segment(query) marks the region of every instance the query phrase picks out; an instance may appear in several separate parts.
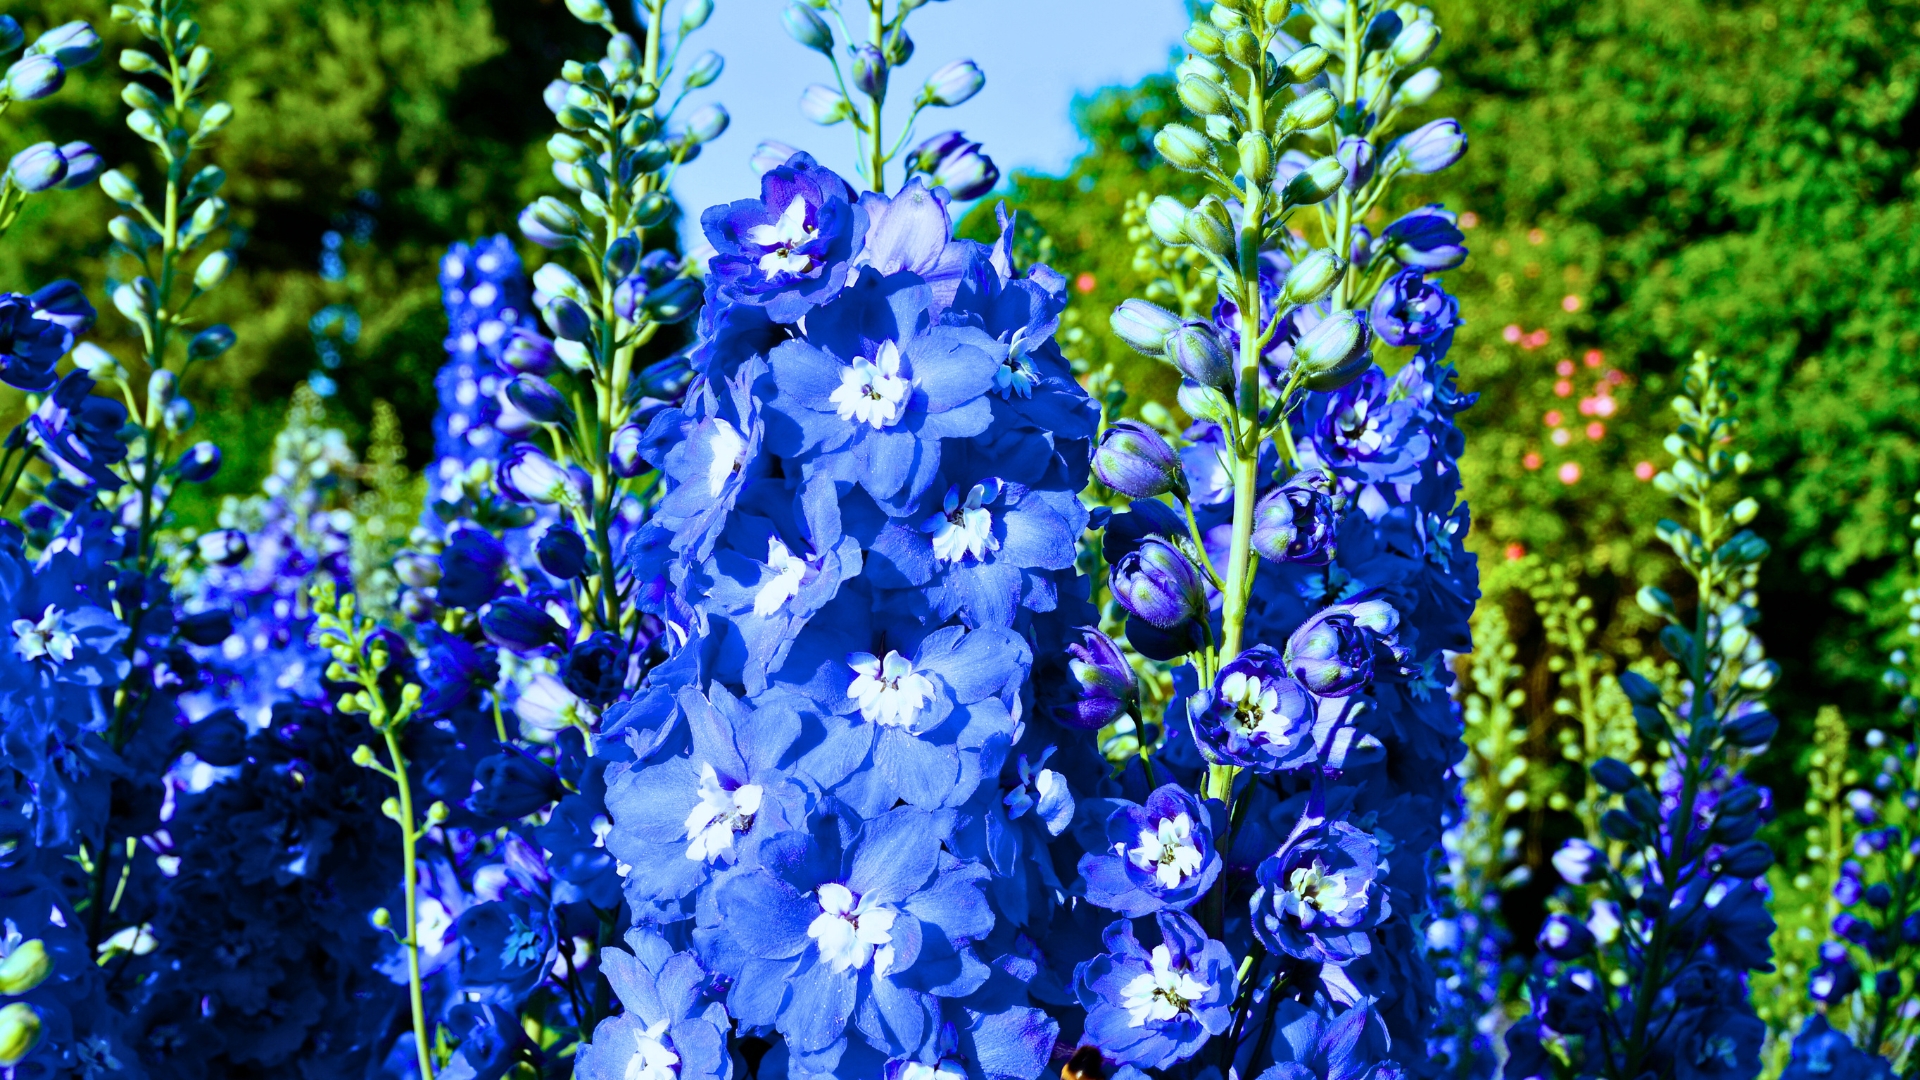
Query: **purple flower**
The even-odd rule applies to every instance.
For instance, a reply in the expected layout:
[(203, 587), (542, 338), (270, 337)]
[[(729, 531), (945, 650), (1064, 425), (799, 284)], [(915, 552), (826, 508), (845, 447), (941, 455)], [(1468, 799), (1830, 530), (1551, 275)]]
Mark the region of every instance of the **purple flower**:
[(674, 953), (663, 937), (639, 928), (626, 935), (630, 952), (611, 948), (599, 954), (600, 967), (625, 1008), (621, 1015), (600, 1021), (589, 1044), (580, 1047), (574, 1070), (581, 1080), (623, 1080), (664, 1076), (684, 1080), (716, 1080), (731, 1074), (728, 1040), (731, 1025), (723, 1005), (713, 993), (714, 981), (691, 953)]
[(59, 361), (73, 346), (74, 331), (42, 313), (32, 298), (16, 293), (0, 295), (0, 379), (19, 390), (42, 394), (56, 382), (55, 369)]
[(1168, 784), (1150, 793), (1144, 805), (1122, 802), (1108, 815), (1105, 826), (1106, 850), (1081, 856), (1079, 869), (1086, 882), (1087, 900), (1132, 918), (1167, 909), (1182, 911), (1204, 895), (1222, 869), (1223, 859), (1213, 842), (1213, 822), (1207, 807), (1175, 784)]
[(1537, 938), (1537, 943), (1541, 951), (1557, 960), (1568, 961), (1579, 959), (1593, 949), (1596, 938), (1585, 924), (1575, 917), (1561, 913), (1554, 913), (1547, 918)]
[(1117, 645), (1094, 627), (1079, 627), (1084, 643), (1069, 645), (1069, 671), (1077, 689), (1075, 696), (1058, 714), (1062, 723), (1083, 730), (1097, 730), (1136, 710), (1138, 706), (1138, 687), (1137, 676)]
[(1285, 484), (1263, 496), (1256, 506), (1252, 546), (1260, 556), (1274, 562), (1321, 563), (1327, 560), (1335, 529), (1335, 517), (1329, 482), (1323, 474), (1304, 471), (1294, 475)]
[(1196, 921), (1180, 913), (1162, 911), (1155, 918), (1161, 941), (1149, 951), (1136, 937), (1132, 924), (1124, 920), (1109, 925), (1102, 935), (1105, 952), (1079, 964), (1074, 973), (1074, 994), (1086, 1012), (1085, 1038), (1112, 1061), (1147, 1068), (1164, 1068), (1194, 1056), (1211, 1037), (1226, 1031), (1238, 985), (1232, 958), (1224, 943), (1209, 939)]
[(947, 131), (933, 136), (917, 146), (908, 160), (908, 171), (925, 175), (932, 185), (946, 188), (953, 199), (963, 202), (978, 198), (991, 190), (1000, 180), (1000, 170), (982, 151), (982, 144), (967, 140), (960, 131)]
[(582, 486), (578, 478), (568, 469), (559, 465), (530, 443), (518, 443), (509, 450), (496, 475), (496, 482), (502, 495), (518, 502), (526, 503), (575, 505), (582, 499)]
[(1817, 1013), (1808, 1018), (1801, 1032), (1792, 1040), (1790, 1060), (1780, 1080), (1827, 1080), (1832, 1077), (1850, 1080), (1891, 1080), (1891, 1071), (1884, 1059), (1856, 1048), (1845, 1034), (1831, 1028), (1826, 1015)]
[(1406, 214), (1389, 225), (1379, 237), (1378, 246), (1407, 267), (1430, 271), (1450, 270), (1461, 264), (1467, 256), (1463, 234), (1457, 226), (1457, 215), (1438, 204), (1431, 204)]
[(1133, 499), (1145, 499), (1172, 492), (1185, 497), (1187, 482), (1178, 454), (1156, 430), (1136, 420), (1124, 419), (1111, 424), (1101, 436), (1092, 461), (1094, 473), (1110, 488)]
[(1348, 136), (1340, 141), (1335, 157), (1348, 170), (1344, 186), (1350, 191), (1357, 191), (1373, 177), (1376, 155), (1372, 142), (1363, 136)]
[(1115, 563), (1110, 573), (1110, 585), (1115, 598), (1132, 615), (1159, 629), (1173, 630), (1193, 621), (1207, 610), (1207, 597), (1199, 572), (1173, 544), (1151, 537), (1136, 550), (1128, 553)]
[(847, 281), (846, 267), (860, 251), (867, 228), (867, 216), (843, 181), (802, 152), (761, 177), (762, 197), (710, 208), (702, 216), (702, 228), (716, 251), (708, 267), (718, 294), (736, 302), (763, 306), (774, 322), (791, 323), (839, 293)]
[(1296, 767), (1312, 759), (1315, 751), (1312, 734), (1315, 711), (1310, 695), (1288, 675), (1279, 652), (1261, 643), (1250, 648), (1222, 667), (1212, 686), (1193, 696), (1187, 703), (1196, 741), (1211, 762), (1269, 770)]
[(74, 371), (65, 376), (28, 421), (32, 431), (41, 446), (43, 456), (67, 482), (83, 488), (97, 486), (109, 491), (118, 489), (123, 483), (110, 467), (124, 460), (129, 450), (119, 435), (127, 420), (126, 407), (113, 399), (94, 395), (95, 382), (83, 372)]
[(1416, 173), (1429, 174), (1444, 170), (1459, 160), (1466, 152), (1468, 140), (1459, 123), (1450, 117), (1432, 121), (1396, 140), (1388, 152), (1392, 161)]
[(569, 651), (561, 666), (561, 677), (568, 690), (592, 705), (604, 707), (618, 697), (625, 683), (628, 665), (625, 645), (616, 635), (602, 631), (588, 636)]
[(1422, 269), (1406, 269), (1390, 278), (1381, 288), (1370, 308), (1373, 329), (1383, 341), (1392, 346), (1427, 346), (1436, 342), (1443, 342), (1439, 351), (1444, 351), (1452, 331), (1460, 322), (1457, 301), (1437, 284), (1425, 282)]
[(1396, 608), (1381, 598), (1361, 598), (1321, 610), (1296, 629), (1287, 641), (1285, 657), (1288, 672), (1311, 692), (1322, 697), (1343, 696), (1363, 687), (1379, 673), (1398, 673), (1404, 652), (1398, 644), (1396, 633), (1401, 618)]
[(561, 626), (538, 605), (517, 597), (502, 597), (487, 604), (480, 612), (480, 624), (483, 634), (495, 645), (520, 654), (532, 653), (563, 640)]
[(1383, 875), (1386, 869), (1377, 838), (1345, 821), (1328, 819), (1323, 800), (1316, 792), (1292, 834), (1277, 853), (1262, 862), (1255, 872), (1259, 887), (1250, 902), (1255, 931), (1270, 948), (1304, 960), (1340, 964), (1368, 954), (1373, 949), (1368, 933), (1392, 912)]

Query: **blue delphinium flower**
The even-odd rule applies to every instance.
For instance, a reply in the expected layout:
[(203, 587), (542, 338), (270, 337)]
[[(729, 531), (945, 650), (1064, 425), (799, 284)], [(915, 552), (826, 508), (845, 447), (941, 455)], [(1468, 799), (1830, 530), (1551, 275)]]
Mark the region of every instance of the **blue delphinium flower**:
[(1201, 802), (1174, 784), (1155, 790), (1142, 805), (1122, 804), (1113, 809), (1105, 821), (1106, 851), (1082, 856), (1080, 867), (1090, 901), (1130, 917), (1143, 916), (1163, 909), (1184, 910), (1202, 897), (1221, 871), (1223, 860), (1213, 840), (1214, 822)]
[(1392, 913), (1391, 901), (1381, 879), (1387, 869), (1378, 838), (1346, 821), (1329, 818), (1321, 799), (1315, 796), (1280, 850), (1261, 863), (1255, 874), (1260, 887), (1251, 901), (1255, 930), (1272, 949), (1300, 959), (1332, 963), (1347, 962), (1372, 951), (1368, 931)]
[(1113, 1061), (1149, 1068), (1162, 1068), (1193, 1056), (1210, 1037), (1226, 1031), (1238, 985), (1231, 956), (1223, 942), (1209, 939), (1196, 921), (1178, 912), (1163, 911), (1155, 916), (1160, 941), (1149, 949), (1140, 942), (1130, 921), (1112, 923), (1103, 934), (1104, 953), (1083, 962), (1074, 973), (1075, 994), (1086, 1013), (1086, 1038)]
[(842, 179), (804, 154), (796, 154), (786, 163), (761, 175), (761, 197), (708, 209), (701, 223), (716, 252), (709, 265), (718, 296), (728, 301), (765, 307), (769, 319), (791, 324), (811, 308), (832, 299), (847, 283), (847, 268), (864, 243), (867, 231), (866, 211)]
[(612, 948), (601, 955), (608, 980), (625, 1009), (621, 1014), (601, 1021), (576, 1061), (575, 1072), (585, 1080), (673, 1077), (679, 1080), (727, 1080), (732, 1074), (732, 1059), (726, 1039), (730, 1024), (712, 978), (689, 952), (674, 953), (663, 937), (644, 930), (633, 930), (626, 939), (631, 952)]

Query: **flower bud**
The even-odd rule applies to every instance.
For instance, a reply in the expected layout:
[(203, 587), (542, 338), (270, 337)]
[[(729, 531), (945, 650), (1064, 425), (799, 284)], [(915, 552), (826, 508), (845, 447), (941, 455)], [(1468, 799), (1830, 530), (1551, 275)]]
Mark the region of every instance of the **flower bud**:
[(59, 151), (67, 164), (66, 174), (60, 185), (65, 190), (77, 190), (93, 182), (105, 169), (104, 159), (90, 144), (83, 142), (73, 142), (62, 146)]
[(1236, 385), (1237, 377), (1233, 359), (1217, 330), (1210, 322), (1194, 320), (1185, 323), (1167, 339), (1167, 356), (1185, 376), (1201, 386), (1230, 392)]
[(1237, 238), (1219, 200), (1210, 196), (1205, 202), (1186, 213), (1183, 223), (1183, 229), (1192, 245), (1230, 261), (1237, 251)]
[(25, 32), (14, 17), (0, 14), (0, 55), (9, 54), (21, 48), (25, 41)]
[(1080, 627), (1083, 643), (1067, 646), (1070, 657), (1068, 669), (1077, 690), (1072, 703), (1060, 711), (1059, 718), (1067, 726), (1082, 730), (1097, 730), (1138, 709), (1138, 679), (1124, 655), (1112, 640), (1092, 627)]
[(1362, 136), (1349, 136), (1341, 140), (1336, 150), (1336, 157), (1347, 171), (1344, 187), (1350, 191), (1359, 191), (1374, 175), (1375, 150), (1371, 141)]
[(929, 78), (922, 92), (922, 98), (932, 105), (949, 107), (959, 105), (972, 98), (984, 86), (985, 75), (970, 58), (950, 62), (935, 71)]
[(1163, 356), (1166, 351), (1168, 337), (1182, 325), (1178, 316), (1167, 310), (1144, 300), (1128, 299), (1115, 308), (1110, 317), (1110, 326), (1114, 334), (1135, 350), (1149, 356)]
[(903, 27), (897, 24), (893, 29), (886, 32), (881, 40), (881, 52), (888, 64), (895, 68), (903, 66), (911, 60), (915, 48), (914, 43)]
[(1293, 306), (1312, 303), (1324, 297), (1338, 280), (1345, 267), (1338, 255), (1327, 249), (1315, 249), (1306, 255), (1289, 270), (1283, 286), (1281, 300), (1282, 306)]
[(1280, 64), (1280, 69), (1286, 80), (1297, 85), (1309, 82), (1324, 70), (1330, 58), (1330, 53), (1323, 47), (1317, 44), (1308, 44), (1297, 50)]
[(1434, 25), (1432, 19), (1420, 19), (1401, 28), (1400, 33), (1394, 36), (1393, 44), (1388, 46), (1387, 53), (1396, 68), (1409, 68), (1433, 55), (1433, 46), (1440, 44), (1440, 28)]
[(603, 0), (565, 0), (565, 5), (571, 14), (583, 22), (595, 25), (603, 25), (611, 22), (611, 14)]
[(1188, 209), (1176, 198), (1164, 195), (1155, 198), (1149, 206), (1146, 215), (1149, 229), (1160, 242), (1169, 246), (1183, 245), (1190, 242), (1183, 223)]
[(1114, 565), (1110, 575), (1111, 591), (1120, 604), (1131, 614), (1160, 629), (1172, 630), (1203, 616), (1207, 608), (1206, 594), (1198, 572), (1185, 556), (1172, 546), (1158, 539), (1149, 539), (1138, 549), (1125, 555)]
[(1611, 757), (1604, 757), (1591, 766), (1590, 770), (1596, 781), (1603, 789), (1616, 795), (1640, 787), (1640, 780), (1625, 763)]
[(1256, 553), (1272, 562), (1316, 563), (1325, 561), (1335, 528), (1334, 510), (1329, 483), (1322, 474), (1301, 472), (1262, 498), (1255, 506), (1252, 546)]
[(1223, 55), (1225, 48), (1225, 38), (1220, 30), (1208, 23), (1196, 22), (1189, 27), (1184, 36), (1185, 43), (1197, 53), (1204, 56), (1215, 57)]
[(1304, 384), (1311, 389), (1323, 391), (1339, 388), (1358, 376), (1366, 365), (1371, 336), (1365, 312), (1342, 311), (1331, 314), (1303, 336), (1295, 346), (1294, 361), (1305, 374)]
[(1415, 173), (1430, 174), (1444, 170), (1458, 161), (1466, 153), (1467, 139), (1456, 119), (1446, 118), (1433, 121), (1409, 133), (1394, 143), (1390, 157), (1396, 167), (1404, 167)]
[(233, 262), (232, 253), (228, 250), (223, 249), (210, 253), (196, 268), (193, 279), (195, 287), (202, 292), (207, 292), (219, 286), (230, 274)]
[(543, 243), (540, 237), (526, 229), (525, 218), (529, 214), (545, 233), (561, 238), (562, 242), (571, 240), (579, 235), (582, 221), (572, 207), (554, 196), (543, 196), (530, 205), (523, 214), (522, 227), (530, 239), (545, 246), (560, 246)]
[(203, 483), (211, 479), (218, 473), (222, 461), (220, 449), (211, 442), (201, 441), (189, 448), (176, 463), (175, 469), (180, 480), (187, 483)]
[(1184, 105), (1191, 111), (1202, 116), (1229, 115), (1232, 110), (1232, 104), (1225, 91), (1216, 83), (1202, 75), (1189, 74), (1179, 80), (1177, 94)]
[(483, 759), (474, 766), (474, 778), (482, 786), (469, 800), (470, 808), (484, 816), (501, 819), (516, 820), (540, 810), (565, 795), (565, 789), (554, 770), (515, 747), (507, 746), (500, 752)]
[(546, 323), (556, 336), (567, 340), (585, 342), (592, 338), (592, 320), (584, 309), (575, 300), (561, 295), (549, 302), (543, 312)]
[(39, 985), (51, 974), (52, 964), (41, 939), (31, 939), (17, 946), (0, 964), (0, 994), (15, 996), (25, 994)]
[(233, 613), (223, 608), (213, 608), (206, 611), (197, 611), (189, 615), (182, 615), (173, 627), (180, 632), (180, 640), (209, 649), (233, 636)]
[(1637, 706), (1656, 707), (1661, 703), (1662, 697), (1660, 689), (1646, 677), (1631, 671), (1625, 671), (1619, 676), (1618, 681), (1623, 692), (1632, 704)]
[(860, 45), (853, 58), (853, 80), (856, 88), (869, 97), (879, 99), (885, 97), (889, 75), (889, 64), (877, 46), (870, 43)]
[(501, 494), (514, 501), (544, 504), (574, 504), (580, 501), (579, 485), (570, 472), (553, 461), (531, 445), (522, 443), (514, 446), (497, 471), (496, 482)]
[(689, 64), (684, 79), (684, 89), (695, 90), (710, 85), (718, 79), (724, 70), (724, 58), (716, 52), (709, 50), (700, 54)]
[(65, 69), (55, 57), (43, 55), (28, 55), (11, 65), (5, 75), (5, 93), (14, 100), (38, 100), (49, 96), (58, 91), (64, 83)]
[(1101, 436), (1092, 461), (1093, 471), (1106, 486), (1133, 499), (1147, 499), (1174, 491), (1184, 499), (1188, 486), (1179, 456), (1158, 432), (1139, 421), (1127, 419), (1115, 422)]
[(536, 557), (542, 569), (550, 575), (561, 580), (573, 580), (584, 576), (589, 566), (589, 554), (585, 542), (579, 533), (568, 527), (556, 524), (548, 527), (536, 543)]
[(1180, 124), (1169, 124), (1154, 137), (1154, 147), (1161, 157), (1176, 168), (1191, 172), (1201, 171), (1213, 162), (1215, 156), (1212, 144), (1207, 138), (1191, 128)]
[(1338, 110), (1338, 102), (1330, 91), (1323, 87), (1318, 87), (1290, 102), (1282, 111), (1279, 118), (1279, 130), (1283, 133), (1315, 129), (1330, 121)]
[(27, 193), (36, 194), (52, 189), (66, 177), (67, 162), (55, 144), (49, 141), (33, 144), (15, 154), (7, 167), (14, 186)]
[(1316, 160), (1287, 182), (1282, 193), (1283, 206), (1291, 208), (1319, 203), (1338, 191), (1346, 179), (1347, 169), (1335, 158), (1327, 157)]
[(562, 643), (563, 635), (560, 625), (541, 608), (526, 600), (516, 597), (500, 597), (483, 607), (480, 614), (480, 627), (487, 639), (497, 646), (522, 655), (532, 653), (548, 645)]
[(47, 31), (40, 36), (27, 51), (27, 55), (41, 55), (54, 57), (65, 68), (69, 69), (87, 64), (98, 58), (101, 51), (101, 39), (89, 24), (83, 21), (72, 21)]
[[(1600, 831), (1607, 839), (1623, 842), (1635, 842), (1641, 838), (1642, 829), (1633, 816), (1619, 809), (1605, 811), (1600, 820)], [(1642, 904), (1646, 905), (1647, 899), (1643, 894)], [(1642, 911), (1649, 910), (1643, 905)], [(1657, 913), (1658, 906), (1652, 910)]]
[(821, 84), (811, 84), (804, 91), (799, 105), (802, 115), (812, 122), (826, 127), (845, 121), (854, 114), (851, 104), (839, 91)]
[(1723, 734), (1727, 742), (1731, 745), (1743, 748), (1752, 748), (1765, 745), (1773, 739), (1779, 728), (1777, 717), (1764, 710), (1755, 710), (1729, 720), (1723, 728)]
[(1774, 856), (1769, 846), (1763, 841), (1749, 840), (1734, 846), (1723, 852), (1718, 861), (1721, 872), (1728, 877), (1738, 879), (1753, 879), (1765, 874), (1774, 862)]
[(1241, 174), (1256, 184), (1264, 186), (1272, 179), (1274, 163), (1273, 145), (1266, 135), (1259, 132), (1249, 132), (1242, 135), (1237, 145)]
[(610, 464), (615, 474), (625, 479), (631, 479), (646, 471), (650, 466), (640, 454), (645, 432), (643, 428), (634, 424), (628, 424), (616, 431), (610, 442)]
[(14, 1002), (0, 1008), (0, 1067), (11, 1068), (23, 1060), (39, 1045), (43, 1031), (41, 1019), (33, 1007), (24, 1002)]
[(712, 142), (726, 131), (730, 123), (730, 114), (720, 103), (709, 103), (696, 110), (687, 120), (686, 130), (687, 136), (697, 143)]
[(557, 424), (569, 421), (572, 415), (571, 407), (555, 388), (544, 379), (534, 375), (523, 373), (515, 376), (504, 385), (503, 392), (512, 406), (536, 422), (543, 424)]
[(799, 0), (793, 0), (783, 12), (782, 21), (790, 36), (805, 47), (831, 57), (833, 44), (832, 33), (823, 19)]
[(1420, 105), (1431, 99), (1438, 91), (1442, 84), (1442, 75), (1436, 68), (1426, 68), (1412, 73), (1400, 86), (1397, 97), (1402, 104)]
[(1608, 864), (1604, 853), (1585, 840), (1569, 840), (1551, 859), (1553, 866), (1569, 884), (1578, 885), (1586, 884), (1604, 877)]
[(1545, 921), (1537, 938), (1537, 943), (1541, 951), (1556, 960), (1564, 962), (1575, 960), (1585, 955), (1594, 948), (1596, 939), (1586, 925), (1578, 919), (1564, 913), (1554, 913)]
[(714, 9), (713, 0), (687, 0), (681, 10), (679, 21), (679, 33), (684, 36), (703, 27), (710, 18)]
[(1396, 39), (1404, 27), (1403, 21), (1397, 12), (1390, 9), (1379, 12), (1369, 22), (1362, 38), (1362, 48), (1365, 53), (1381, 52), (1388, 48)]
[(136, 185), (123, 173), (117, 170), (109, 170), (99, 178), (104, 193), (115, 202), (125, 206), (132, 206), (141, 203), (143, 199)]
[(195, 543), (200, 558), (210, 564), (228, 567), (234, 566), (244, 561), (251, 549), (246, 533), (237, 529), (226, 529), (202, 535)]

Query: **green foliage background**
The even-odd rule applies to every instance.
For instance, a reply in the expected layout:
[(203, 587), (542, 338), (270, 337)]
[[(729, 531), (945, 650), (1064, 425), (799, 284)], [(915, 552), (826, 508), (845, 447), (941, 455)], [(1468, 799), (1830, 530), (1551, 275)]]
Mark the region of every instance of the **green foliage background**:
[[(1570, 568), (1590, 597), (1602, 647), (1632, 661), (1649, 627), (1630, 602), (1634, 586), (1672, 571), (1648, 543), (1665, 501), (1633, 474), (1636, 462), (1659, 462), (1673, 370), (1696, 347), (1738, 358), (1762, 515), (1756, 527), (1777, 544), (1763, 584), (1769, 646), (1787, 669), (1776, 702), (1789, 734), (1762, 770), (1794, 807), (1816, 706), (1835, 702), (1863, 728), (1889, 705), (1872, 681), (1898, 611), (1899, 561), (1920, 469), (1920, 302), (1914, 284), (1920, 268), (1920, 0), (1835, 0), (1819, 5), (1713, 0), (1452, 0), (1437, 11), (1448, 35), (1435, 61), (1449, 81), (1428, 111), (1460, 116), (1473, 141), (1463, 165), (1405, 196), (1471, 210), (1473, 259), (1447, 278), (1469, 320), (1455, 349), (1466, 387), (1479, 392), (1465, 468), (1479, 548), (1492, 567), (1517, 556)], [(434, 268), (447, 242), (510, 228), (516, 208), (552, 185), (542, 144), (551, 126), (537, 94), (565, 58), (598, 46), (555, 0), (228, 0), (201, 4), (200, 16), (235, 120), (217, 149), (243, 243), (239, 272), (205, 316), (233, 323), (242, 343), (195, 388), (206, 435), (226, 445), (229, 465), (208, 495), (252, 491), (290, 391), (316, 367), (312, 316), (332, 304), (351, 304), (362, 318), (357, 340), (344, 346), (333, 420), (364, 431), (377, 397), (394, 403), (413, 465), (429, 454), (432, 382), (445, 332)], [(1065, 177), (1014, 176), (1009, 200), (1039, 225), (1032, 238), (1074, 283), (1075, 350), (1124, 365), (1132, 403), (1172, 399), (1170, 374), (1131, 355), (1105, 332), (1106, 312), (1143, 286), (1120, 216), (1133, 192), (1182, 193), (1184, 180), (1152, 158), (1150, 135), (1178, 111), (1167, 79), (1093, 95), (1076, 106), (1090, 148)], [(96, 190), (35, 199), (0, 250), (0, 280), (20, 289), (66, 275), (91, 284), (112, 278), (104, 196)], [(57, 98), (0, 119), (12, 147), (47, 137), (92, 140), (110, 161), (152, 169), (143, 145), (121, 126), (117, 71), (81, 70)], [(1542, 629), (1523, 601), (1508, 604), (1541, 754), (1548, 756), (1554, 682)], [(70, 18), (89, 17), (109, 37), (108, 61), (123, 43), (100, 1), (34, 0), (8, 9), (33, 33)], [(1619, 372), (1603, 434), (1591, 439), (1575, 407), (1609, 371)], [(342, 233), (346, 274), (328, 281), (318, 271), (324, 233)], [(126, 324), (108, 311), (98, 338), (125, 346)], [(1553, 444), (1545, 414), (1561, 409), (1567, 444)], [(979, 234), (992, 220), (983, 209), (967, 225)]]

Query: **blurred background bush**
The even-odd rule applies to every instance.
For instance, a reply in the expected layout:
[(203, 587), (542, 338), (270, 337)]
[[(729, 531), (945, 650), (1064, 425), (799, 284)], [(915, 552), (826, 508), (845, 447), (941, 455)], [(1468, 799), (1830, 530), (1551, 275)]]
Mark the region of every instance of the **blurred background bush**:
[[(1649, 485), (1677, 365), (1699, 347), (1736, 359), (1763, 509), (1756, 527), (1777, 544), (1764, 580), (1770, 649), (1786, 669), (1775, 704), (1786, 728), (1759, 777), (1776, 786), (1789, 873), (1804, 855), (1806, 778), (1821, 706), (1865, 729), (1892, 704), (1874, 680), (1891, 634), (1906, 622), (1899, 562), (1920, 469), (1920, 296), (1920, 0), (1836, 0), (1820, 5), (1654, 0), (1456, 0), (1444, 10), (1450, 35), (1436, 58), (1448, 84), (1427, 108), (1463, 119), (1475, 149), (1422, 196), (1462, 208), (1474, 257), (1448, 278), (1468, 320), (1455, 356), (1480, 405), (1468, 413), (1467, 481), (1492, 612), (1512, 651), (1496, 679), (1513, 712), (1500, 729), (1535, 774), (1509, 780), (1528, 842), (1514, 857), (1536, 866), (1578, 823), (1556, 777), (1572, 775), (1562, 748), (1608, 729), (1605, 656), (1653, 659), (1633, 590), (1670, 569), (1646, 558), (1643, 530), (1665, 501)], [(224, 149), (241, 268), (206, 317), (233, 323), (242, 342), (197, 390), (207, 434), (228, 447), (227, 469), (185, 513), (209, 518), (222, 495), (255, 490), (294, 387), (326, 390), (329, 419), (363, 443), (380, 399), (392, 404), (413, 466), (431, 453), (432, 375), (445, 356), (436, 262), (448, 243), (510, 228), (517, 208), (552, 185), (541, 143), (550, 126), (538, 95), (565, 55), (592, 49), (591, 35), (554, 0), (252, 0), (203, 4), (199, 16), (228, 59), (219, 88), (237, 109)], [(1066, 337), (1078, 357), (1119, 369), (1129, 411), (1171, 396), (1172, 382), (1106, 333), (1106, 313), (1153, 275), (1137, 262), (1125, 212), (1133, 191), (1180, 192), (1182, 177), (1155, 163), (1146, 138), (1177, 111), (1166, 77), (1094, 93), (1075, 106), (1088, 149), (1065, 176), (1012, 175), (1006, 201), (1028, 214), (1023, 248), (1067, 272), (1075, 296)], [(114, 277), (99, 191), (32, 202), (0, 253), (0, 278), (20, 290), (60, 277)], [(48, 136), (91, 140), (113, 164), (148, 157), (117, 121), (116, 82), (86, 69), (48, 106), (3, 119), (16, 146)], [(31, 32), (88, 16), (121, 47), (98, 2), (36, 0), (9, 9)], [(110, 348), (127, 325), (109, 316), (97, 335)], [(968, 222), (977, 236), (989, 228), (988, 198)]]

